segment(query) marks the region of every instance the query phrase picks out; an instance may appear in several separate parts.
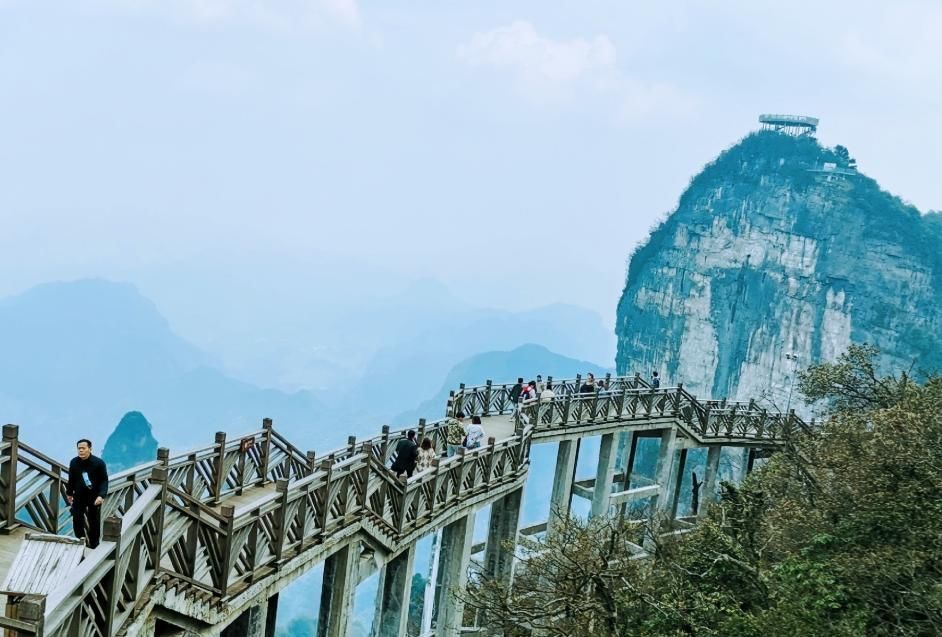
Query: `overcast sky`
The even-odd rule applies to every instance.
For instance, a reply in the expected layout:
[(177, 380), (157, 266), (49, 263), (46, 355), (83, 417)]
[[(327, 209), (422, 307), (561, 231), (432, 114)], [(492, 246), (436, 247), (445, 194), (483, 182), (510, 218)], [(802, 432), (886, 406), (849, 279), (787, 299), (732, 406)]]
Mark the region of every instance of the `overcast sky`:
[(937, 150), (942, 140), (942, 3), (932, 2), (630, 2), (562, 1), (399, 2), (388, 0), (0, 0), (0, 296), (46, 280), (93, 275), (147, 282), (253, 278), (254, 285), (342, 275), (357, 268), (402, 277), (433, 276), (462, 291), (470, 302), (522, 307), (562, 301), (597, 309), (611, 323), (629, 252), (660, 215), (672, 208), (690, 177), (718, 152), (755, 128), (760, 111), (820, 116), (819, 137), (826, 145), (845, 144), (868, 175), (923, 210), (942, 208)]

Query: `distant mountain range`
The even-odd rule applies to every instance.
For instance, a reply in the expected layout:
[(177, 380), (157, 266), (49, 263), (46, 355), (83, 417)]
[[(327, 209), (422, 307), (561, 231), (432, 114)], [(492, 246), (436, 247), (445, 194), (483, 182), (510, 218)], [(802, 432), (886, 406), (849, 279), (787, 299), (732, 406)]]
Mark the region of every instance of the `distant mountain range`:
[(508, 351), (496, 351), (479, 354), (466, 359), (451, 369), (435, 395), (421, 403), (417, 408), (400, 413), (394, 420), (394, 424), (405, 425), (415, 423), (421, 417), (431, 420), (443, 417), (449, 393), (463, 382), (468, 386), (484, 384), (489, 379), (497, 383), (514, 382), (519, 376), (531, 381), (538, 374), (542, 374), (545, 380), (549, 375), (558, 378), (571, 378), (579, 374), (585, 375), (590, 372), (598, 376), (614, 370), (588, 362), (566, 357), (555, 353), (540, 345), (527, 344)]
[(236, 431), (259, 427), (263, 417), (274, 417), (282, 429), (300, 431), (315, 424), (324, 410), (311, 392), (288, 393), (262, 389), (234, 379), (215, 369), (211, 358), (174, 334), (155, 306), (137, 292), (132, 285), (95, 280), (45, 284), (0, 302), (0, 350), (5, 358), (0, 370), (0, 414), (4, 421), (19, 423), (23, 440), (64, 457), (71, 457), (74, 439), (85, 436), (101, 444), (113, 425), (129, 410), (147, 413), (161, 442), (179, 451), (191, 446), (209, 444), (216, 430)]
[[(153, 435), (174, 452), (211, 443), (215, 430), (235, 433), (259, 427), (263, 417), (273, 417), (276, 427), (302, 447), (322, 450), (342, 444), (348, 435), (366, 436), (377, 432), (382, 424), (429, 398), (428, 413), (440, 413), (445, 403), (431, 404), (459, 382), (476, 383), (488, 377), (504, 381), (521, 373), (568, 374), (602, 367), (559, 356), (544, 348), (519, 348), (523, 343), (534, 343), (584, 359), (613, 350), (614, 338), (594, 313), (561, 304), (521, 313), (469, 308), (448, 300), (434, 284), (408, 293), (399, 300), (412, 310), (389, 298), (377, 302), (386, 309), (357, 319), (351, 314), (347, 337), (383, 345), (366, 366), (362, 375), (322, 391), (265, 389), (220, 370), (223, 363), (176, 335), (157, 307), (130, 284), (96, 280), (42, 284), (17, 296), (0, 300), (0, 348), (5, 360), (0, 372), (0, 420), (21, 424), (22, 440), (62, 457), (72, 457), (74, 439), (89, 436), (100, 450), (114, 423), (128, 412), (143, 412), (153, 425)], [(381, 329), (382, 341), (367, 326), (384, 324), (384, 318), (391, 324)], [(440, 313), (434, 311), (436, 297), (444, 304)]]

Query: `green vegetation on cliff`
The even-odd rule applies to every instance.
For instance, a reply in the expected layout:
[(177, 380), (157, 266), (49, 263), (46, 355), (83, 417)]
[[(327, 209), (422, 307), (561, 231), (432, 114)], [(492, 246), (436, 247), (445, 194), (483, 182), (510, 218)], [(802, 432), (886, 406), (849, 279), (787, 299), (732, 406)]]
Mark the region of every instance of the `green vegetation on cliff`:
[(777, 406), (784, 406), (795, 378), (793, 360), (806, 364), (832, 361), (852, 343), (873, 343), (881, 349), (881, 370), (942, 371), (942, 214), (924, 214), (885, 190), (873, 179), (858, 172), (847, 148), (823, 148), (814, 138), (764, 131), (751, 134), (721, 154), (692, 179), (675, 209), (632, 254), (616, 318), (618, 373), (656, 368), (671, 382), (681, 382), (695, 394), (748, 400), (767, 390)]
[(912, 637), (942, 634), (942, 379), (934, 377), (917, 384), (907, 376), (879, 377), (873, 348), (853, 347), (835, 363), (813, 366), (801, 375), (802, 392), (829, 405), (831, 417), (820, 433), (800, 440), (794, 449), (775, 455), (737, 488), (724, 484), (724, 495), (693, 532), (669, 538), (653, 536), (656, 548), (652, 559), (630, 560), (623, 540), (638, 542), (637, 531), (607, 521), (571, 524), (564, 539), (544, 541), (526, 552), (517, 569), (517, 585), (512, 592), (491, 581), (472, 589), (472, 603), (487, 610), (489, 621), (505, 627), (508, 635), (524, 634), (513, 626), (524, 623), (544, 629), (543, 634), (612, 637), (616, 635), (750, 637), (836, 636)]

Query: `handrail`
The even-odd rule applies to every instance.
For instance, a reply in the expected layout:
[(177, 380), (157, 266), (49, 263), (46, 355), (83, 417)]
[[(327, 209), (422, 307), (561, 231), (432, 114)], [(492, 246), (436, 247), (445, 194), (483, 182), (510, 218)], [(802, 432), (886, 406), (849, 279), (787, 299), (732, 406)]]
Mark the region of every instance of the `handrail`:
[[(653, 389), (640, 377), (606, 377), (606, 390), (580, 394), (581, 378), (553, 381), (559, 392), (553, 399), (511, 405), (507, 385), (459, 389), (449, 397), (449, 413), (468, 405), (490, 414), (514, 414), (515, 434), (473, 450), (459, 448), (456, 456), (436, 458), (431, 469), (406, 480), (396, 479), (387, 467), (399, 435), (384, 426), (381, 434), (358, 443), (352, 436), (346, 445), (319, 458), (312, 452), (302, 453), (265, 421), (261, 430), (231, 439), (217, 432), (215, 444), (171, 457), (167, 449), (158, 450), (158, 460), (115, 474), (107, 503), (104, 542), (46, 601), (46, 635), (57, 635), (74, 630), (90, 634), (107, 634), (131, 615), (138, 594), (153, 582), (158, 571), (225, 601), (315, 544), (320, 545), (331, 535), (360, 528), (393, 551), (464, 503), (518, 481), (527, 475), (532, 440), (657, 419), (673, 423), (702, 444), (740, 443), (779, 447), (808, 426), (792, 412), (775, 414), (750, 403), (699, 401), (681, 386)], [(20, 523), (61, 530), (58, 502), (64, 490), (63, 466), (19, 442), (16, 426), (6, 426), (0, 448), (0, 524)], [(275, 490), (237, 507), (225, 503), (230, 494), (274, 482)], [(419, 420), (418, 434), (444, 443), (447, 418), (430, 423)], [(17, 475), (23, 475), (23, 493), (17, 493)]]

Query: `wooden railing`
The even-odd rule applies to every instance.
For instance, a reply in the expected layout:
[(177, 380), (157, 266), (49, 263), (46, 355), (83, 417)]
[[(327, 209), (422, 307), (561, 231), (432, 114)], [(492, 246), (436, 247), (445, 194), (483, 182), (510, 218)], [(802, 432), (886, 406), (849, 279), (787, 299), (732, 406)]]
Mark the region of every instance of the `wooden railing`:
[[(430, 530), (439, 516), (450, 514), (469, 500), (499, 494), (502, 486), (518, 483), (527, 473), (532, 439), (572, 429), (584, 432), (613, 423), (660, 419), (671, 420), (702, 441), (777, 444), (805, 426), (794, 414), (772, 414), (751, 404), (698, 401), (681, 387), (653, 389), (636, 377), (606, 377), (604, 390), (580, 394), (581, 378), (553, 382), (556, 398), (515, 405), (509, 400), (511, 385), (463, 387), (449, 397), (448, 413), (514, 414), (515, 434), (472, 451), (460, 448), (455, 456), (438, 458), (430, 469), (399, 480), (387, 469), (402, 435), (384, 426), (381, 435), (359, 442), (351, 436), (346, 446), (321, 456), (298, 449), (276, 432), (268, 419), (261, 429), (233, 439), (219, 432), (212, 445), (172, 457), (162, 448), (155, 461), (112, 476), (103, 515), (106, 519), (102, 543), (45, 600), (44, 611), (37, 611), (42, 600), (29, 600), (25, 616), (40, 615), (33, 623), (0, 619), (0, 625), (37, 635), (108, 635), (127, 620), (143, 590), (159, 575), (187, 583), (223, 602), (305, 551), (343, 533), (362, 530), (392, 550)], [(63, 532), (70, 523), (63, 500), (67, 468), (18, 441), (16, 426), (7, 425), (0, 445), (0, 528), (22, 525), (49, 532)], [(445, 420), (429, 423), (418, 421), (419, 438), (430, 437), (438, 449), (445, 450)], [(269, 490), (242, 507), (225, 504), (228, 497), (265, 485)]]
[(514, 405), (509, 398), (512, 385), (494, 385), (490, 382), (481, 386), (461, 388), (450, 395), (447, 413), (469, 415), (513, 415), (518, 425), (531, 423), (537, 437), (601, 426), (610, 423), (621, 423), (662, 418), (676, 420), (684, 430), (703, 443), (782, 444), (798, 432), (813, 429), (791, 410), (785, 414), (758, 407), (755, 402), (700, 401), (681, 386), (655, 389), (638, 376), (630, 377), (606, 377), (605, 388), (581, 394), (581, 378), (552, 381), (555, 397), (548, 399), (535, 399)]

